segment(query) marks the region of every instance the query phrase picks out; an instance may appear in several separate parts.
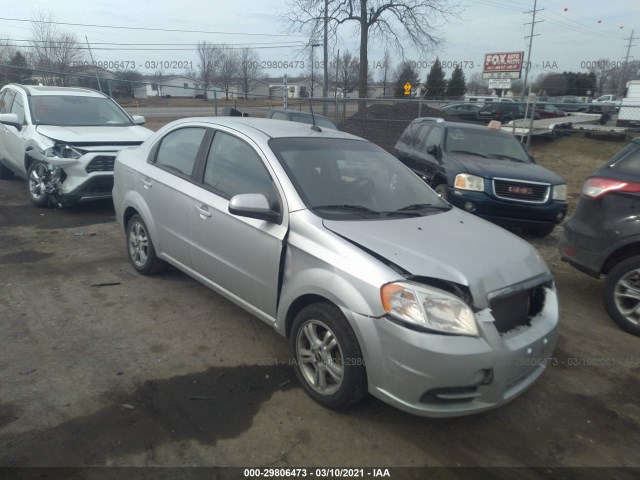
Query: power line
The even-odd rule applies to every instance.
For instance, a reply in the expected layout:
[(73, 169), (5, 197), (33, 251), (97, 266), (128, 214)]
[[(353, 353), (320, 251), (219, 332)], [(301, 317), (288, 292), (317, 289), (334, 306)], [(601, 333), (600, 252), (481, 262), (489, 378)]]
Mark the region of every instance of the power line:
[(308, 38), (304, 35), (256, 33), (238, 32), (213, 31), (197, 30), (169, 29), (145, 27), (133, 27), (114, 25), (88, 24), (48, 21), (0, 17), (0, 20), (8, 21), (34, 23), (39, 23), (70, 26), (77, 26), (97, 28), (105, 28), (131, 30), (150, 31), (181, 33), (194, 33), (213, 34), (236, 35), (257, 36), (280, 37), (299, 37)]
[[(307, 42), (295, 41), (279, 41), (277, 42), (262, 42), (240, 43), (212, 43), (208, 42), (207, 44), (213, 46), (242, 46), (265, 45), (299, 46), (308, 46)], [(197, 43), (130, 43), (108, 42), (91, 42), (91, 45), (104, 45), (127, 46), (189, 46), (195, 48), (199, 47)], [(65, 41), (34, 40), (32, 39), (22, 39), (2, 38), (0, 41), (13, 42), (42, 43), (71, 44), (79, 43), (75, 40)]]

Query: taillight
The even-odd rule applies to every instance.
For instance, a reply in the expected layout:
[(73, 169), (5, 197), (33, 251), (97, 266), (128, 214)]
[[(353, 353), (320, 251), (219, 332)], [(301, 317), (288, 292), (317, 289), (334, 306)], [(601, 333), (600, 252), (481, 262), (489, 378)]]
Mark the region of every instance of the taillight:
[(622, 192), (640, 192), (640, 183), (631, 182), (602, 178), (590, 178), (583, 184), (582, 194), (586, 197), (594, 199), (600, 198), (613, 191)]

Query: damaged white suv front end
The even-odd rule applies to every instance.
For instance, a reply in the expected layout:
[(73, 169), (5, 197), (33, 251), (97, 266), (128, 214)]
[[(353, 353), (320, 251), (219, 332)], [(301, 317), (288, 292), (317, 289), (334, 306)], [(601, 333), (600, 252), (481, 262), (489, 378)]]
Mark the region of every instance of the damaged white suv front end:
[(0, 92), (0, 124), (4, 134), (0, 143), (0, 178), (9, 178), (14, 174), (27, 180), (27, 193), (33, 204), (39, 207), (68, 206), (84, 201), (110, 198), (113, 185), (113, 166), (115, 157), (120, 150), (140, 145), (152, 132), (140, 125), (145, 122), (143, 117), (131, 117), (114, 101), (100, 92), (87, 89), (74, 88), (7, 85)]

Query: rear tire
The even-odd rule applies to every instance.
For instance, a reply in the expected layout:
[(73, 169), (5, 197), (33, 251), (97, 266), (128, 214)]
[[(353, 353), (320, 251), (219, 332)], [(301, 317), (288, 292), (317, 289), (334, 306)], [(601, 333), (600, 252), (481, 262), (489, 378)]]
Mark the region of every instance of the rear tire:
[(153, 243), (148, 232), (147, 226), (139, 215), (135, 214), (128, 220), (126, 231), (127, 251), (129, 260), (133, 267), (139, 272), (145, 275), (153, 275), (162, 272), (167, 268), (167, 263), (157, 257)]
[(640, 336), (640, 256), (636, 256), (627, 259), (617, 264), (609, 272), (604, 285), (603, 298), (603, 302), (606, 310), (610, 317), (625, 331), (634, 335)]

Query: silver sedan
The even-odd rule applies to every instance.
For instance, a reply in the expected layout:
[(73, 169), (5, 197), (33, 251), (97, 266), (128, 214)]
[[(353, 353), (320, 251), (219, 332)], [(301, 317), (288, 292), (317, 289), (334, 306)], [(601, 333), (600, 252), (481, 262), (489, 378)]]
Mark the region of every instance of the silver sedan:
[(166, 125), (140, 147), (122, 151), (116, 159), (113, 196), (117, 219), (126, 234), (127, 253), (134, 268), (142, 274), (156, 274), (170, 263), (274, 327), (278, 333), (289, 338), (296, 375), (309, 395), (329, 408), (350, 406), (369, 393), (405, 411), (424, 416), (457, 416), (501, 406), (528, 388), (541, 375), (553, 353), (558, 327), (558, 305), (553, 279), (543, 260), (528, 243), (494, 225), (451, 206), (390, 154), (363, 139), (338, 131), (284, 121), (233, 117), (183, 119)]

